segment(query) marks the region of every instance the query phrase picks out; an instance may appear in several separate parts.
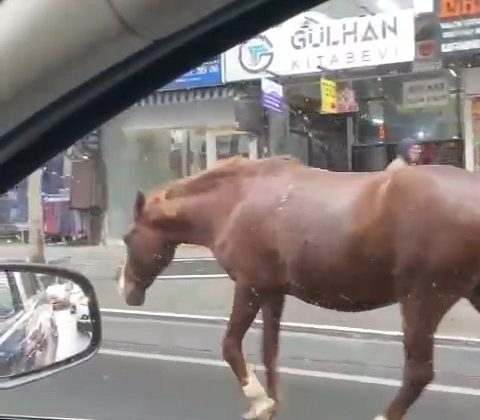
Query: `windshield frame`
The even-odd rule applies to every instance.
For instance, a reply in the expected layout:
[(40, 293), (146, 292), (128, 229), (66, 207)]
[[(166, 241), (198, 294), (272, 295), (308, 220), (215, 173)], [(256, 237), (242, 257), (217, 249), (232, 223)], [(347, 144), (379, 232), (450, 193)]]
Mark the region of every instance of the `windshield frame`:
[(69, 92), (5, 134), (0, 139), (0, 164), (2, 168), (2, 176), (0, 180), (0, 192), (6, 191), (51, 158), (65, 149), (77, 140), (144, 97), (205, 60), (239, 43), (252, 35), (281, 22), (294, 15), (322, 3), (327, 0), (297, 0), (294, 4), (289, 0), (240, 0), (229, 4), (187, 28), (183, 28), (167, 38), (155, 42), (121, 62), (111, 67)]

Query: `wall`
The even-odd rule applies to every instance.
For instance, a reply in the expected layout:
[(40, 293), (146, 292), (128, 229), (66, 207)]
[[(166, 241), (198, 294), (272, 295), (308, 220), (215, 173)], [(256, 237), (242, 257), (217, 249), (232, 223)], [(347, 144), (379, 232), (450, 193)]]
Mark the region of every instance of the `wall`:
[[(107, 176), (108, 198), (107, 235), (108, 240), (121, 238), (132, 222), (132, 207), (137, 190), (150, 191), (175, 178), (179, 175), (171, 168), (170, 155), (172, 140), (172, 130), (180, 128), (194, 128), (234, 126), (234, 108), (232, 99), (216, 99), (212, 100), (153, 106), (133, 107), (108, 122), (101, 128), (102, 142), (102, 151), (105, 161)], [(195, 133), (199, 130), (192, 130), (191, 148), (201, 147), (202, 142)], [(195, 162), (195, 166), (201, 166), (201, 162)]]

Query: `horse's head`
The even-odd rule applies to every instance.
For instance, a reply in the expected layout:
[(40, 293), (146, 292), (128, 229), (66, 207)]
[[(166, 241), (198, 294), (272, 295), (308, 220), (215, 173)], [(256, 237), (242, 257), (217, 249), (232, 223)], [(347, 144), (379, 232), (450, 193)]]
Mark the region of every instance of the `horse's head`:
[(148, 202), (142, 193), (138, 191), (134, 207), (134, 227), (123, 237), (127, 250), (127, 257), (119, 281), (120, 292), (129, 306), (140, 306), (144, 303), (146, 290), (160, 273), (169, 265), (173, 258), (177, 244), (166, 226), (173, 215), (168, 213), (168, 205), (162, 205), (162, 197), (157, 197)]

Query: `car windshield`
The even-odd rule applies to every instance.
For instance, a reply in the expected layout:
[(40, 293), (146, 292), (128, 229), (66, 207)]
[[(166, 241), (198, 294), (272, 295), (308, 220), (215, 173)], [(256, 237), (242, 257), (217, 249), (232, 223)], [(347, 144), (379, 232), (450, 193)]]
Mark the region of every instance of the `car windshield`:
[[(480, 411), (480, 180), (475, 173), (480, 167), (480, 9), (476, 1), (463, 0), (331, 0), (291, 18), (210, 59), (147, 96), (73, 144), (0, 197), (0, 258), (4, 260), (37, 259), (82, 272), (93, 284), (101, 306), (103, 343), (99, 353), (88, 363), (35, 383), (0, 393), (0, 410), (9, 414), (119, 420), (222, 420), (236, 418), (250, 409), (249, 418), (278, 409), (277, 419), (383, 419), (478, 419)], [(86, 301), (52, 278), (46, 292), (51, 301), (72, 301), (80, 314)], [(0, 278), (0, 317), (12, 309), (12, 298), (4, 280)], [(275, 330), (281, 318), (281, 340), (277, 342)]]

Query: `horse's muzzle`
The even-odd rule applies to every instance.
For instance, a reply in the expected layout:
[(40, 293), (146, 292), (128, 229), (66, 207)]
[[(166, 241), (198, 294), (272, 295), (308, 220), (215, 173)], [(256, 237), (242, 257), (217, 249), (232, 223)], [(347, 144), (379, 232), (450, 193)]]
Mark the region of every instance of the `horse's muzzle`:
[(137, 288), (132, 288), (131, 290), (127, 292), (126, 290), (125, 295), (125, 300), (128, 306), (141, 306), (144, 304), (145, 300), (145, 291), (136, 289)]
[(145, 290), (133, 282), (127, 280), (126, 275), (125, 268), (124, 264), (120, 269), (118, 279), (119, 293), (124, 299), (127, 305), (132, 306), (142, 306), (145, 301)]

